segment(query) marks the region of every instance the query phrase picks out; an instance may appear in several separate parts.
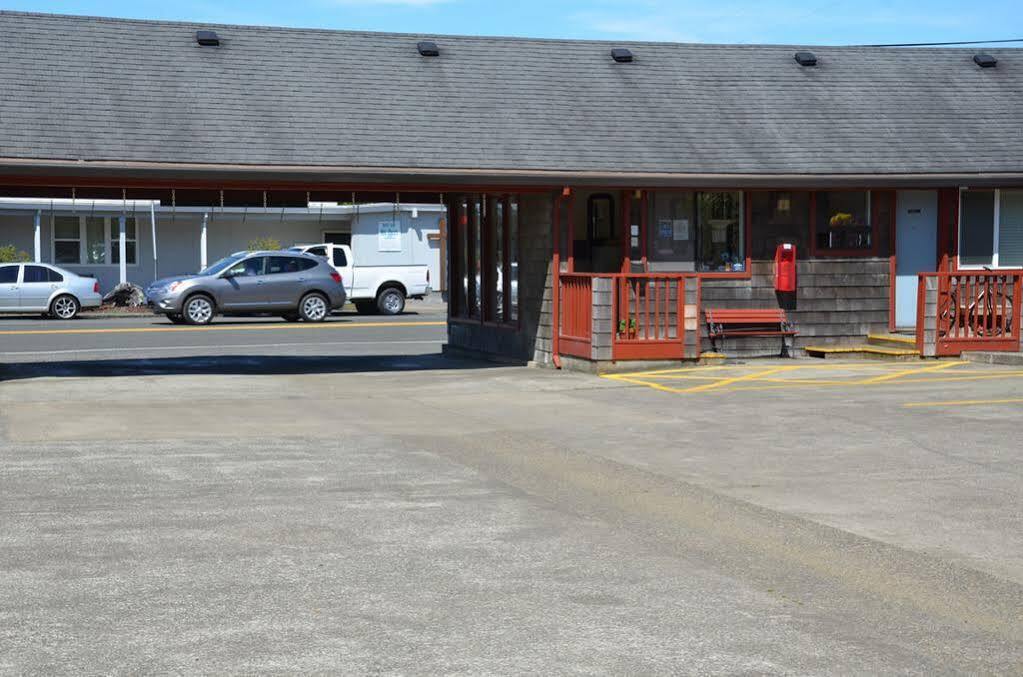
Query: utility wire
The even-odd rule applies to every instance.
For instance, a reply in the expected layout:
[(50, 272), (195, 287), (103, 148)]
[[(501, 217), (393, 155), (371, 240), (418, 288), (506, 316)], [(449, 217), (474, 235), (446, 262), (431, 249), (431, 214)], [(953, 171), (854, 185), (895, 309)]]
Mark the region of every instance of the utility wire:
[(878, 44), (858, 45), (864, 47), (913, 47), (936, 46), (976, 45), (983, 44), (1014, 43), (1023, 43), (1023, 38), (1017, 38), (1015, 39), (993, 40), (959, 41), (955, 42), (935, 42), (913, 43), (887, 44)]

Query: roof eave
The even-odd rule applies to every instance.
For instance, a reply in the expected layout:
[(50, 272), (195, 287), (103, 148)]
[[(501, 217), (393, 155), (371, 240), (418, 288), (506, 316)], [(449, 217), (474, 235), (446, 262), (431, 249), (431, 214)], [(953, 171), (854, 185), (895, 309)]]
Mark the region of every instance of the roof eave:
[(726, 188), (797, 188), (856, 187), (917, 188), (962, 186), (973, 187), (1023, 185), (1023, 172), (845, 173), (710, 173), (616, 172), (562, 170), (389, 167), (175, 163), (127, 161), (83, 161), (0, 158), (0, 185), (64, 185), (125, 187), (134, 186), (311, 189), (355, 186), (369, 188), (393, 189), (398, 186), (427, 190), (465, 186), (499, 186), (531, 188), (555, 188), (563, 186), (600, 186), (630, 188), (659, 187)]

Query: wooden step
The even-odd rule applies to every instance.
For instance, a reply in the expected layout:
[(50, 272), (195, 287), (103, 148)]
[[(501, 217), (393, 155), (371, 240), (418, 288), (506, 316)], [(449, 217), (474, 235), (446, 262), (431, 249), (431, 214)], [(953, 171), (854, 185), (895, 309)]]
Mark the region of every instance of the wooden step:
[(901, 334), (890, 334), (872, 333), (867, 335), (867, 344), (870, 345), (884, 347), (890, 347), (902, 349), (911, 349), (915, 350), (916, 342), (916, 336)]
[(891, 347), (867, 344), (847, 346), (808, 346), (803, 349), (808, 356), (824, 359), (832, 358), (855, 359), (869, 359), (895, 361), (920, 359), (920, 353), (915, 349)]

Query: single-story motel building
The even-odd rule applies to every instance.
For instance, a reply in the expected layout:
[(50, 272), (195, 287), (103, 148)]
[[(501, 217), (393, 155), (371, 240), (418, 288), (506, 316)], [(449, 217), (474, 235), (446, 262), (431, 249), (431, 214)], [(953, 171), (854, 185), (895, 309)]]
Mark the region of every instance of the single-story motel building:
[[(1023, 52), (1007, 48), (906, 48), (677, 44), (397, 34), (181, 23), (0, 12), (4, 48), (0, 110), (0, 245), (13, 244), (40, 260), (97, 275), (104, 285), (190, 271), (261, 236), (289, 244), (342, 237), (360, 216), (390, 213), (416, 230), (412, 212), (437, 215), (428, 238), (444, 249), (438, 274), (449, 298), (449, 351), (549, 364), (580, 366), (695, 359), (712, 351), (731, 356), (775, 355), (862, 342), (868, 334), (911, 331), (922, 355), (944, 355), (972, 349), (1019, 350), (1020, 284), (1023, 268)], [(741, 311), (722, 323), (707, 316), (727, 309)], [(794, 253), (795, 289), (784, 280)]]

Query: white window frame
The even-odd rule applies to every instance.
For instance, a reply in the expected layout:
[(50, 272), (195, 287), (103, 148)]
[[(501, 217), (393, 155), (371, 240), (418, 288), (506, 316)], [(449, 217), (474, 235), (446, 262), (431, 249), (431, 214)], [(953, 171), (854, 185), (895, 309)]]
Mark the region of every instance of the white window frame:
[[(107, 242), (106, 255), (106, 265), (118, 267), (120, 264), (113, 261), (114, 246), (118, 247), (119, 253), (119, 216), (106, 218), (106, 238)], [(138, 267), (139, 252), (138, 247), (139, 223), (137, 217), (125, 215), (126, 223), (126, 227), (125, 244), (130, 243), (135, 243), (135, 261), (126, 263), (127, 267)], [(127, 220), (133, 220), (135, 224), (135, 238), (128, 237)], [(126, 246), (124, 251), (128, 251)]]
[(78, 263), (74, 264), (56, 261), (56, 242), (75, 242), (77, 239), (65, 238), (57, 238), (56, 233), (55, 218), (68, 218), (68, 215), (58, 215), (54, 214), (51, 218), (50, 225), (51, 245), (50, 260), (58, 265), (80, 265), (80, 262), (85, 258), (83, 221), (81, 216), (76, 217), (79, 221), (79, 229), (77, 241), (78, 245)]
[(990, 265), (962, 264), (960, 254), (962, 248), (963, 226), (963, 194), (969, 190), (966, 188), (959, 188), (959, 197), (958, 226), (956, 265), (959, 270), (982, 270), (989, 268), (996, 270), (1020, 270), (1021, 266), (1000, 266), (999, 253), (1001, 218), (1000, 210), (1002, 189), (993, 189), (994, 204), (993, 215), (993, 251)]
[[(113, 262), (112, 247), (118, 243), (119, 237), (119, 216), (100, 216), (104, 221), (104, 263), (88, 263), (87, 238), (87, 215), (54, 214), (50, 224), (51, 246), (50, 259), (54, 264), (68, 267), (101, 268), (117, 268), (121, 265)], [(76, 241), (71, 238), (56, 238), (55, 219), (61, 217), (66, 218), (70, 217), (79, 219), (79, 257), (77, 263), (56, 263), (56, 245), (58, 241), (69, 242)], [(125, 215), (125, 219), (135, 219), (135, 238), (128, 238), (126, 233), (125, 243), (135, 242), (135, 261), (126, 263), (129, 268), (137, 268), (139, 264), (140, 253), (139, 248), (139, 220), (134, 216)]]

